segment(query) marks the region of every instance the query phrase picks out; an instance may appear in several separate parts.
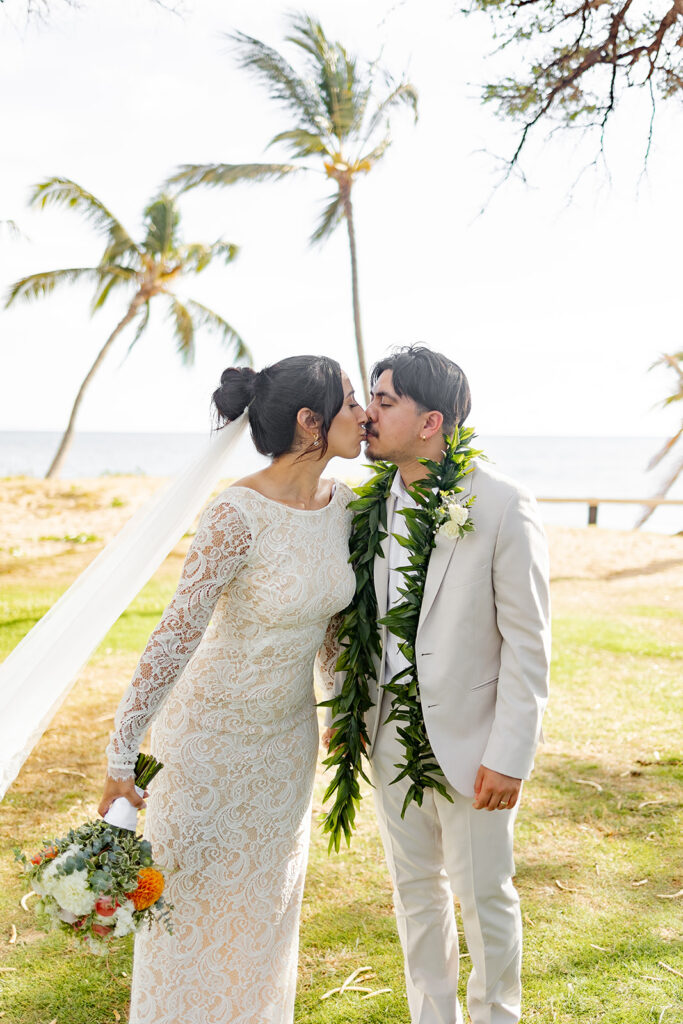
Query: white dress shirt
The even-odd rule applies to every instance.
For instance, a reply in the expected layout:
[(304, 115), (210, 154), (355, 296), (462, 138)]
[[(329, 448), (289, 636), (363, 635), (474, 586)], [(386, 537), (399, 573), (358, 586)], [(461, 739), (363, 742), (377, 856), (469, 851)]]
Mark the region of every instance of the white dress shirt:
[[(404, 516), (398, 514), (399, 509), (418, 507), (409, 495), (402, 481), (400, 473), (397, 469), (390, 493), (396, 498), (392, 522), (387, 524), (390, 537), (388, 554), (389, 566), (387, 608), (390, 609), (405, 600), (397, 588), (406, 586), (404, 576), (398, 571), (398, 567), (408, 565), (408, 551), (395, 540), (393, 534), (407, 535), (407, 524)], [(387, 630), (385, 648), (385, 681), (390, 682), (394, 675), (406, 668), (409, 663), (399, 650), (399, 639), (392, 633)]]

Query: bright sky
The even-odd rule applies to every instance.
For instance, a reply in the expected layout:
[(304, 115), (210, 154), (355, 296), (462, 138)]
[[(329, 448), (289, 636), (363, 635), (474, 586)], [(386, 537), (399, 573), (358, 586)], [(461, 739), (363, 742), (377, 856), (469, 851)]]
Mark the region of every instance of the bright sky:
[[(583, 177), (570, 204), (567, 195), (588, 157), (562, 136), (529, 150), (530, 187), (513, 181), (499, 192), (483, 217), (476, 217), (495, 180), (495, 164), (480, 151), (509, 152), (515, 135), (478, 102), (477, 84), (485, 80), (492, 36), (485, 19), (464, 19), (455, 0), (344, 0), (311, 0), (306, 9), (321, 19), (327, 33), (371, 59), (378, 54), (397, 77), (405, 67), (420, 92), (420, 121), (415, 128), (407, 111), (394, 114), (394, 144), (381, 164), (355, 191), (364, 333), (370, 362), (395, 344), (421, 340), (457, 359), (470, 378), (475, 401), (471, 420), (481, 434), (665, 435), (681, 414), (651, 408), (670, 388), (667, 373), (647, 370), (661, 352), (680, 349), (680, 262), (672, 211), (680, 207), (681, 114), (662, 106), (648, 176), (638, 185), (648, 119), (646, 96), (634, 96), (623, 106), (607, 138), (612, 184), (590, 172)], [(5, 0), (0, 11), (1, 168), (0, 218), (17, 220), (28, 241), (0, 235), (0, 288), (33, 271), (97, 262), (101, 241), (76, 215), (59, 211), (31, 212), (24, 207), (29, 185), (53, 174), (69, 176), (97, 195), (137, 234), (142, 208), (180, 162), (269, 160), (284, 155), (263, 150), (271, 135), (289, 126), (287, 115), (272, 105), (259, 85), (237, 69), (223, 34), (237, 28), (282, 47), (289, 5), (271, 0), (193, 0), (182, 18), (142, 0), (86, 0), (73, 12), (54, 0), (50, 24), (24, 26), (25, 0)], [(336, 355), (357, 383), (345, 226), (322, 248), (311, 250), (306, 243), (329, 187), (320, 173), (289, 181), (194, 193), (182, 198), (185, 238), (210, 241), (221, 236), (243, 247), (237, 262), (186, 282), (181, 292), (211, 305), (240, 331), (260, 366), (297, 351)], [(58, 429), (64, 426), (78, 385), (124, 308), (119, 297), (90, 320), (87, 289), (68, 287), (45, 300), (1, 313), (0, 429)], [(158, 311), (147, 334), (124, 363), (131, 334), (122, 336), (88, 395), (79, 423), (81, 430), (200, 431), (207, 427), (209, 397), (228, 358), (212, 336), (201, 335), (197, 363), (189, 372), (177, 360), (170, 328)]]

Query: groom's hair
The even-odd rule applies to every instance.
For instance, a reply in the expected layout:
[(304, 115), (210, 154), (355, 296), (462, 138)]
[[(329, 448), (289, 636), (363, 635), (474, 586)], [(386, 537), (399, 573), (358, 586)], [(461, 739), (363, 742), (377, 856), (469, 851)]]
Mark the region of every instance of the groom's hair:
[(371, 385), (373, 389), (382, 373), (388, 370), (392, 371), (394, 389), (399, 396), (407, 395), (424, 411), (436, 410), (442, 413), (444, 420), (444, 430), (449, 434), (456, 426), (461, 426), (469, 414), (471, 406), (471, 395), (467, 378), (459, 366), (442, 354), (433, 351), (423, 345), (412, 345), (395, 349), (393, 353), (375, 364), (371, 372)]

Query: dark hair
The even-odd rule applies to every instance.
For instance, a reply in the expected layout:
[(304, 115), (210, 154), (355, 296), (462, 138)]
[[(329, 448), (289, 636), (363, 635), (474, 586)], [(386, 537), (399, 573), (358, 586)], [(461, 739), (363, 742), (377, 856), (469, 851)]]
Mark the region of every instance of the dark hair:
[(221, 425), (236, 419), (248, 408), (249, 421), (254, 445), (260, 453), (274, 458), (291, 452), (295, 437), (298, 412), (303, 408), (309, 408), (321, 418), (320, 431), (322, 446), (311, 445), (301, 455), (318, 450), (322, 458), (327, 450), (329, 426), (341, 408), (344, 400), (340, 365), (334, 360), (324, 356), (300, 356), (286, 358), (258, 372), (248, 367), (230, 367), (222, 372), (220, 386), (213, 394), (212, 399)]
[(471, 407), (471, 396), (468, 381), (462, 369), (450, 359), (421, 345), (413, 345), (395, 349), (392, 354), (376, 363), (371, 370), (371, 384), (373, 388), (382, 373), (388, 370), (392, 371), (394, 389), (399, 396), (406, 395), (414, 400), (423, 411), (437, 410), (443, 414), (445, 432), (450, 433), (456, 426), (461, 426), (469, 414)]

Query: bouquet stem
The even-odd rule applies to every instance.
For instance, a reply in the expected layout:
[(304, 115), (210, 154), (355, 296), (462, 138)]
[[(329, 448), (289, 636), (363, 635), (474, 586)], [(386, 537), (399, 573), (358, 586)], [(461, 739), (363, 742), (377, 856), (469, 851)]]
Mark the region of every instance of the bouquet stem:
[(162, 763), (157, 761), (151, 754), (145, 754), (139, 753), (135, 765), (135, 784), (144, 790), (163, 767)]

